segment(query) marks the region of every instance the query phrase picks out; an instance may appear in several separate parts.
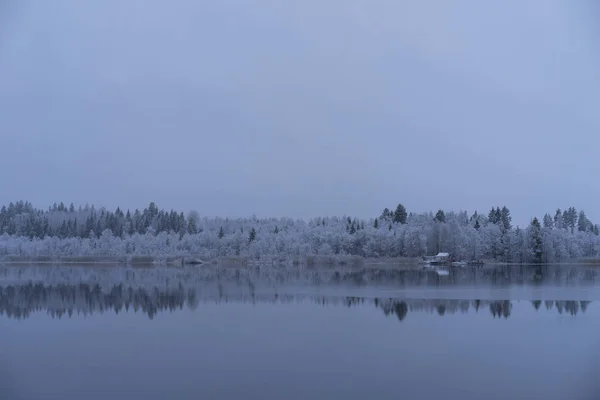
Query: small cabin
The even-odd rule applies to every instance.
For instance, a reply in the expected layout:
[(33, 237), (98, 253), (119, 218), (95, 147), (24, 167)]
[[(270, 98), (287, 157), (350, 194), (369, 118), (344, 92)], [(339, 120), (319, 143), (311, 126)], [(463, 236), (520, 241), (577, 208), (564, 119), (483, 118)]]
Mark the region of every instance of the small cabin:
[(450, 254), (445, 252), (441, 252), (434, 256), (424, 256), (423, 258), (423, 262), (430, 265), (437, 264), (443, 264), (448, 263), (451, 261), (450, 256)]
[(445, 252), (441, 252), (439, 253), (433, 257), (433, 261), (439, 263), (447, 262), (450, 261), (450, 257), (449, 253)]

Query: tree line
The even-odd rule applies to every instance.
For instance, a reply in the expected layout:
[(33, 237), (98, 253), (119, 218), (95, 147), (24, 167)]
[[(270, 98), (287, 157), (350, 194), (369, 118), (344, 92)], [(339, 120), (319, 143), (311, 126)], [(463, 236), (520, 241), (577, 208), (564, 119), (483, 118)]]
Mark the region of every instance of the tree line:
[(117, 208), (113, 211), (88, 205), (77, 207), (60, 203), (43, 210), (34, 208), (29, 202), (19, 201), (0, 208), (0, 258), (11, 256), (143, 256), (163, 257), (193, 254), (210, 258), (216, 257), (243, 256), (258, 260), (287, 261), (303, 259), (309, 256), (418, 257), (445, 251), (460, 260), (492, 260), (509, 263), (542, 263), (561, 262), (588, 257), (598, 257), (600, 250), (599, 226), (590, 221), (585, 212), (571, 207), (544, 214), (541, 220), (534, 216), (527, 227), (513, 226), (510, 211), (506, 206), (492, 207), (488, 213), (439, 210), (435, 212), (411, 213), (401, 204), (391, 209), (385, 208), (377, 217), (366, 219), (347, 216), (337, 217), (318, 217), (308, 220), (285, 218), (201, 218), (197, 212), (184, 213), (159, 208), (153, 202), (143, 209), (130, 211)]

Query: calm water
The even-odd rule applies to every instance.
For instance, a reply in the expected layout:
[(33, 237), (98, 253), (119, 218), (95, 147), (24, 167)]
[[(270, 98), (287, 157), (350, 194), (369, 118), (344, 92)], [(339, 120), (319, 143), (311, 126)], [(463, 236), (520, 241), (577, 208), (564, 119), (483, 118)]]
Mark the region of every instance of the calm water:
[(36, 267), (1, 267), (0, 272), (0, 399), (402, 399), (600, 399), (600, 305), (600, 276), (596, 270), (571, 267), (521, 267), (459, 270), (442, 277), (432, 271), (395, 271), (389, 268), (357, 270), (231, 269), (203, 269)]

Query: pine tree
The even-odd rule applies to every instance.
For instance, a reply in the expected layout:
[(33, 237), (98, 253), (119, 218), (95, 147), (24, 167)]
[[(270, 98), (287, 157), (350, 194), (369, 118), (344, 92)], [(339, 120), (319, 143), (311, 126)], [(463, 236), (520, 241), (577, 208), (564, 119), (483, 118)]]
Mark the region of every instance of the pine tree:
[(584, 211), (582, 211), (584, 210), (580, 211), (578, 221), (578, 231), (582, 232), (586, 232), (588, 229), (588, 221)]
[(472, 222), (474, 220), (478, 220), (479, 215), (478, 214), (476, 210), (471, 217), (470, 216), (469, 222)]
[(445, 223), (446, 221), (446, 217), (444, 211), (440, 209), (441, 210), (438, 210), (434, 218), (435, 221), (441, 223)]
[(249, 234), (249, 238), (248, 239), (249, 243), (253, 242), (256, 238), (256, 231), (254, 227), (250, 230)]
[(223, 227), (220, 227), (219, 233), (218, 234), (218, 238), (221, 239), (223, 238), (225, 234), (224, 235), (224, 231)]
[(576, 209), (573, 207), (569, 208), (563, 212), (563, 218), (565, 226), (571, 230), (571, 233), (573, 233), (576, 225), (577, 225), (577, 221), (578, 217)]
[(187, 232), (190, 234), (196, 234), (198, 230), (197, 231), (197, 227), (196, 222), (194, 218), (190, 218), (188, 219), (188, 223)]
[(407, 212), (405, 208), (402, 204), (398, 204), (394, 213), (393, 218), (393, 222), (397, 223), (406, 224), (407, 220)]
[(563, 213), (559, 207), (556, 211), (554, 218), (554, 227), (557, 229), (562, 229), (565, 227)]
[(373, 225), (374, 228), (377, 229), (379, 228), (379, 221), (378, 223), (379, 219), (377, 218), (375, 218)]
[(356, 231), (356, 227), (354, 223), (354, 221), (350, 226), (348, 231), (351, 235), (355, 234), (357, 230)]
[(489, 222), (493, 224), (497, 224), (499, 221), (497, 218), (496, 208), (494, 207), (492, 207), (492, 208), (488, 214), (488, 218)]
[(553, 229), (554, 227), (554, 221), (550, 214), (546, 213), (543, 218), (543, 227), (549, 229)]
[(480, 229), (480, 225), (479, 220), (476, 220), (474, 227), (477, 231), (478, 230)]
[(530, 247), (532, 259), (533, 263), (541, 263), (542, 259), (542, 241), (541, 226), (539, 221), (536, 216), (532, 221), (530, 227)]
[(500, 213), (500, 217), (501, 227), (505, 232), (510, 230), (512, 228), (511, 223), (512, 217), (510, 216), (510, 212), (506, 206), (505, 206), (501, 209)]
[(384, 208), (384, 209), (381, 214), (380, 218), (385, 221), (387, 221), (392, 213), (388, 208)]

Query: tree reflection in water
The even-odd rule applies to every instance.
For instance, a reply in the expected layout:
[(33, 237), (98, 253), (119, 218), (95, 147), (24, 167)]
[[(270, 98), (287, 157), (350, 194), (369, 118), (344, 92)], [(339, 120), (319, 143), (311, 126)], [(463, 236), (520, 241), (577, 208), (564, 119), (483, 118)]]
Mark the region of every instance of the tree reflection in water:
[[(409, 312), (423, 312), (445, 316), (459, 313), (478, 312), (483, 307), (487, 307), (494, 318), (509, 318), (513, 305), (509, 300), (491, 301), (481, 300), (433, 299), (407, 299), (324, 296), (273, 294), (269, 295), (242, 294), (228, 296), (220, 294), (200, 298), (195, 288), (185, 288), (181, 284), (173, 288), (157, 288), (148, 289), (141, 287), (135, 288), (121, 284), (113, 286), (108, 290), (103, 290), (99, 284), (86, 284), (70, 285), (66, 284), (46, 285), (38, 282), (12, 285), (0, 286), (0, 315), (20, 319), (27, 318), (36, 312), (46, 312), (54, 318), (61, 318), (65, 316), (99, 314), (111, 311), (117, 314), (124, 312), (145, 313), (151, 320), (160, 312), (186, 309), (193, 310), (205, 304), (214, 304), (234, 302), (251, 303), (270, 303), (283, 304), (309, 301), (320, 306), (344, 306), (348, 308), (375, 305), (386, 317), (394, 316), (400, 321), (404, 321)], [(574, 316), (586, 311), (589, 301), (546, 301), (544, 303), (547, 311), (556, 310), (559, 314), (567, 313)], [(540, 311), (542, 300), (535, 300), (531, 302), (536, 311)]]

